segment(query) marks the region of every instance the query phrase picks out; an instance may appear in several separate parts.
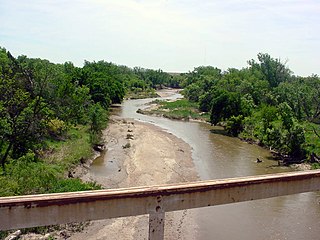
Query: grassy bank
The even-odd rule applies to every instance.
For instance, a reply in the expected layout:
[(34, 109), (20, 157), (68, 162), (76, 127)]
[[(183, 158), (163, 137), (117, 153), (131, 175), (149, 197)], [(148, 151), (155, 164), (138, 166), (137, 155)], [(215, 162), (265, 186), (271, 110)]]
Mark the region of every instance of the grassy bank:
[(146, 114), (161, 116), (171, 119), (182, 120), (186, 121), (190, 120), (209, 121), (210, 117), (208, 113), (201, 113), (198, 109), (198, 105), (189, 101), (185, 99), (181, 99), (173, 102), (169, 101), (156, 100), (150, 103), (152, 104), (156, 104), (156, 107), (152, 107), (145, 110), (139, 110), (138, 109), (139, 113)]
[[(72, 168), (90, 158), (93, 154), (91, 140), (88, 126), (79, 126), (75, 127), (71, 127), (65, 135), (64, 138), (59, 140), (49, 139), (45, 141), (45, 148), (39, 152), (38, 156), (31, 152), (20, 158), (15, 160), (11, 160), (6, 166), (6, 172), (0, 175), (0, 197), (7, 196), (51, 193), (66, 192), (92, 190), (101, 189), (101, 187), (95, 183), (83, 183), (80, 179), (67, 177), (67, 172)], [(58, 226), (44, 227), (40, 227), (28, 229), (23, 229), (22, 234), (31, 233), (42, 234), (63, 229), (74, 232), (83, 228), (83, 224), (72, 224), (62, 227)], [(10, 232), (0, 232), (0, 239), (4, 239)]]
[(139, 90), (129, 91), (125, 96), (126, 99), (137, 99), (152, 98), (159, 97), (155, 90), (150, 88), (151, 89), (143, 90)]
[(7, 196), (31, 194), (53, 193), (58, 192), (77, 191), (99, 189), (101, 188), (94, 183), (83, 183), (80, 179), (66, 178), (66, 172), (72, 167), (81, 163), (84, 159), (88, 159), (93, 154), (90, 139), (90, 135), (87, 127), (81, 126), (73, 127), (66, 133), (64, 140), (47, 140), (45, 149), (40, 151), (38, 156), (31, 152), (20, 158), (15, 160), (10, 160), (6, 167), (6, 172), (1, 174), (0, 179), (0, 196)]
[(89, 127), (80, 125), (79, 126), (73, 127), (68, 131), (66, 138), (62, 140), (58, 140), (50, 139), (46, 141), (47, 149), (46, 147), (46, 152), (43, 153), (43, 160), (49, 164), (57, 164), (61, 166), (66, 170), (72, 166), (79, 163), (80, 159), (87, 159), (91, 157), (92, 153), (92, 145), (90, 142), (90, 138)]

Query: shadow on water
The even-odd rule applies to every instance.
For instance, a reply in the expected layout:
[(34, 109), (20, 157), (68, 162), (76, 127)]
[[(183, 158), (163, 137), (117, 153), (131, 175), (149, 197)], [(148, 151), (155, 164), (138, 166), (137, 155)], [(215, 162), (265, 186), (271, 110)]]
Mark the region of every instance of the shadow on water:
[(122, 107), (122, 105), (120, 104), (113, 104), (112, 106), (111, 104), (111, 109), (118, 109)]
[[(226, 137), (229, 137), (233, 139), (236, 138), (230, 134), (222, 127), (214, 127), (214, 128), (209, 130), (210, 132), (210, 133)], [(269, 155), (264, 156), (264, 159), (267, 160), (274, 161), (275, 163), (274, 165), (268, 166), (272, 168), (280, 167), (279, 162), (280, 158), (276, 156), (271, 154)], [(243, 142), (247, 143), (251, 145), (255, 145), (255, 146), (263, 148), (262, 146), (259, 146), (258, 144), (248, 141), (240, 139)], [(267, 148), (264, 148), (265, 149), (267, 150)]]
[(226, 130), (221, 127), (221, 128), (216, 127), (216, 128), (210, 130), (211, 133), (214, 134), (222, 135), (223, 136), (232, 137)]
[(101, 151), (99, 156), (96, 158), (95, 158), (93, 162), (94, 162), (94, 165), (99, 166), (103, 166), (104, 164), (104, 158), (106, 154), (107, 150), (106, 149), (102, 151)]

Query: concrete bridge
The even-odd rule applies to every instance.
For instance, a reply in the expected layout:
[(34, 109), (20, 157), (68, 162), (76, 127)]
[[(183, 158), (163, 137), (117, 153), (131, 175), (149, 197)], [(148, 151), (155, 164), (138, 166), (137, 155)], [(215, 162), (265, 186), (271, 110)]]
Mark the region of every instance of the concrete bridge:
[(149, 239), (154, 240), (160, 240), (164, 239), (164, 225), (166, 212), (241, 202), (307, 192), (320, 191), (320, 170), (314, 170), (312, 171), (306, 171), (236, 178), (157, 186), (145, 187), (138, 187), (121, 189), (63, 193), (9, 197), (0, 198), (0, 230), (16, 229), (50, 225), (130, 216), (149, 214)]

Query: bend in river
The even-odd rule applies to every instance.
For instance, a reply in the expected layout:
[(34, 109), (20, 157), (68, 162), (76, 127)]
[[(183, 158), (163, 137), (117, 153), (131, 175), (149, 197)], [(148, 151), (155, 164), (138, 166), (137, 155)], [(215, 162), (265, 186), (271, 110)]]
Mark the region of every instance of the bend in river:
[[(319, 193), (306, 193), (282, 197), (213, 207), (191, 210), (195, 212), (196, 220), (198, 224), (197, 235), (197, 239), (290, 239), (296, 240), (305, 239), (319, 239), (320, 233), (320, 216)], [(147, 103), (155, 99), (141, 99), (137, 100), (127, 100), (114, 113), (124, 118), (130, 118), (156, 125), (182, 139), (192, 147), (192, 157), (198, 173), (202, 180), (254, 175), (283, 172), (292, 170), (285, 167), (278, 167), (276, 161), (271, 160), (271, 155), (269, 151), (260, 147), (248, 144), (237, 139), (210, 132), (212, 127), (206, 123), (176, 121), (164, 118), (143, 115), (136, 113), (138, 108), (145, 108)], [(167, 98), (175, 99), (182, 96), (177, 93)], [(256, 163), (258, 157), (264, 161), (261, 163)], [(106, 165), (100, 165), (102, 168)]]

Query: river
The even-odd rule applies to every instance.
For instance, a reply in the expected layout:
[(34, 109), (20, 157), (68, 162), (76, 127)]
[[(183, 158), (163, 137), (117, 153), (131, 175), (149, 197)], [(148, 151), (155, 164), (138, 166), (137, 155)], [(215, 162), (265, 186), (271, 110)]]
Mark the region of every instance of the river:
[[(217, 240), (234, 239), (244, 239), (248, 240), (267, 239), (288, 239), (292, 240), (311, 239), (320, 239), (320, 193), (306, 193), (301, 194), (247, 202), (190, 210), (191, 211), (196, 211), (197, 221), (199, 228), (194, 230), (197, 231), (197, 239), (213, 239)], [(205, 123), (176, 121), (163, 118), (144, 115), (136, 113), (137, 109), (146, 107), (145, 104), (155, 99), (141, 99), (137, 100), (127, 100), (113, 113), (120, 116), (154, 124), (173, 134), (187, 142), (192, 148), (192, 157), (198, 173), (202, 180), (215, 179), (265, 174), (292, 171), (291, 168), (277, 166), (277, 162), (271, 159), (271, 155), (269, 151), (260, 147), (243, 142), (238, 139), (218, 134), (219, 130)], [(182, 96), (178, 93), (168, 98), (174, 99)], [(261, 163), (256, 163), (258, 157), (264, 161)]]

